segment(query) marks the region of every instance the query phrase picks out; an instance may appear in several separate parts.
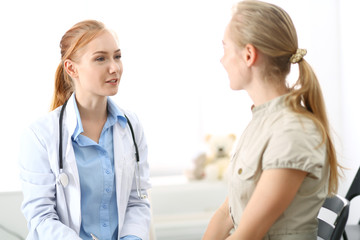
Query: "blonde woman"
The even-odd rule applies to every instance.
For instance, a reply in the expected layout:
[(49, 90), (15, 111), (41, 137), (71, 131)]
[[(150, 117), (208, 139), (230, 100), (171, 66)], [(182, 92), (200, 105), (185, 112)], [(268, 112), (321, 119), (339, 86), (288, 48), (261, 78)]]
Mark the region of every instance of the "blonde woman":
[(64, 34), (60, 42), (61, 60), (56, 72), (55, 89), (51, 112), (34, 123), (25, 131), (20, 152), (20, 167), (24, 198), (22, 210), (28, 222), (29, 234), (27, 238), (33, 240), (54, 239), (81, 240), (104, 239), (145, 240), (149, 238), (150, 209), (149, 202), (146, 198), (146, 191), (149, 187), (149, 167), (147, 161), (147, 145), (141, 125), (135, 114), (119, 108), (110, 97), (117, 93), (123, 70), (121, 51), (113, 34), (100, 22), (93, 20), (78, 22)]
[[(289, 15), (281, 8), (272, 4), (258, 1), (242, 1), (236, 5), (232, 18), (226, 28), (223, 40), (224, 54), (221, 61), (228, 74), (231, 90), (246, 90), (253, 102), (252, 111), (253, 117), (240, 139), (229, 168), (229, 176), (228, 197), (212, 217), (202, 240), (256, 240), (265, 239), (288, 240), (315, 240), (317, 236), (317, 214), (327, 195), (336, 193), (338, 186), (338, 165), (334, 148), (329, 131), (329, 126), (322, 94), (319, 83), (312, 69), (305, 59), (306, 49), (299, 49), (296, 31)], [(291, 64), (297, 64), (299, 68), (299, 79), (293, 87), (288, 87), (286, 80)]]

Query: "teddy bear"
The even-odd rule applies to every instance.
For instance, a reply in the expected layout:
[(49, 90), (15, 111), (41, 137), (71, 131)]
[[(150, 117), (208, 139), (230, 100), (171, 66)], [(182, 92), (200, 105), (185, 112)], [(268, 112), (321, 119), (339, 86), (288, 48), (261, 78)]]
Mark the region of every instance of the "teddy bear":
[(224, 180), (224, 174), (227, 168), (230, 161), (230, 156), (237, 137), (233, 134), (226, 134), (220, 135), (208, 134), (205, 138), (205, 142), (207, 146), (207, 150), (197, 156), (193, 160), (193, 168), (187, 172), (188, 179), (193, 180), (198, 180), (202, 179), (207, 180)]

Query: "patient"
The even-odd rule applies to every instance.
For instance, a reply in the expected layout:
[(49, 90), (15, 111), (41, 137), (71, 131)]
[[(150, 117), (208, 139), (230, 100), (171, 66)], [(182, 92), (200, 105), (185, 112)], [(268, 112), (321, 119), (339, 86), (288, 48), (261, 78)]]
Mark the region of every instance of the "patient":
[[(338, 164), (330, 134), (323, 97), (319, 83), (311, 67), (304, 58), (307, 50), (299, 48), (296, 31), (291, 19), (284, 10), (272, 4), (258, 1), (242, 1), (235, 6), (232, 18), (226, 28), (223, 40), (224, 54), (221, 61), (228, 74), (231, 90), (245, 90), (253, 101), (252, 111), (253, 117), (240, 139), (233, 155), (228, 173), (229, 182), (227, 198), (213, 216), (204, 235), (203, 240), (235, 239), (240, 240), (274, 239), (279, 240), (315, 240), (317, 236), (317, 214), (326, 197), (337, 192), (338, 184)], [(291, 64), (297, 64), (299, 68), (299, 77), (294, 86), (289, 87), (286, 80)]]

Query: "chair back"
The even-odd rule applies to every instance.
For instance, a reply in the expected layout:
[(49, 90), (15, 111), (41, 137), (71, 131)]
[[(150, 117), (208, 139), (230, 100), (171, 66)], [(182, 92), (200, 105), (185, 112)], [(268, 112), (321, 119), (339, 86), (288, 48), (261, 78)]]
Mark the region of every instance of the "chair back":
[(349, 206), (350, 204), (348, 200), (338, 195), (333, 195), (335, 196), (328, 197), (321, 208), (318, 217), (318, 223), (319, 221), (318, 230), (318, 239), (329, 240), (340, 240), (345, 228), (349, 213)]
[[(350, 201), (354, 198), (360, 195), (360, 166), (353, 180), (347, 193), (345, 198), (349, 201)], [(348, 229), (354, 229), (355, 231), (350, 234), (354, 235), (360, 236), (360, 227), (355, 225), (351, 225), (353, 226), (348, 226)], [(345, 230), (343, 234), (343, 239), (346, 240), (348, 240), (347, 232)], [(360, 221), (359, 219), (358, 225), (360, 225)]]
[(355, 197), (360, 195), (360, 168), (359, 168), (356, 174), (348, 191), (345, 198), (350, 201)]

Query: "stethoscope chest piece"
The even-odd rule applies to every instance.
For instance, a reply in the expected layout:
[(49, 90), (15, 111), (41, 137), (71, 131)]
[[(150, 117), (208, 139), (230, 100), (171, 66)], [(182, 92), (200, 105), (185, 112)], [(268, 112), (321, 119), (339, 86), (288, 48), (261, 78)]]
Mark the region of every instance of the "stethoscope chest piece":
[(68, 186), (69, 180), (69, 179), (66, 173), (63, 172), (59, 174), (58, 179), (58, 180), (60, 183), (64, 188)]

